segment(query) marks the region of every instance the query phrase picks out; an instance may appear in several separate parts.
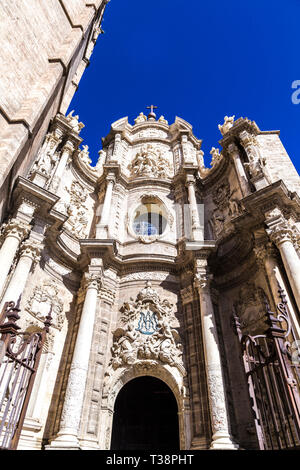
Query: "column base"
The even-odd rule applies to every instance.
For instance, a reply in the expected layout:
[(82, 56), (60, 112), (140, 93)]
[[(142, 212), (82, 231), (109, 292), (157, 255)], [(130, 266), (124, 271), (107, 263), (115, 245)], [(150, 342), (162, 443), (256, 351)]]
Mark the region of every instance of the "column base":
[(239, 449), (239, 445), (234, 442), (231, 436), (224, 432), (225, 433), (218, 431), (220, 432), (215, 433), (212, 438), (213, 439), (210, 448), (210, 450), (237, 450)]
[(61, 435), (52, 441), (50, 445), (45, 446), (45, 450), (81, 450), (81, 448), (78, 440), (76, 436), (70, 435)]

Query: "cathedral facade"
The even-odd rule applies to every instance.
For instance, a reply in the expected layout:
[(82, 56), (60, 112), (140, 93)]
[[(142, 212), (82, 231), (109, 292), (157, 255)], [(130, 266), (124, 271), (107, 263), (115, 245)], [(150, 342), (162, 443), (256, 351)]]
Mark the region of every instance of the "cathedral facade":
[[(180, 117), (170, 125), (163, 116), (158, 119), (152, 109), (147, 117), (142, 112), (131, 125), (125, 117), (113, 123), (109, 133), (103, 140), (97, 164), (92, 166), (88, 148), (79, 136), (83, 125), (73, 111), (67, 115), (59, 113), (54, 117), (28, 172), (16, 179), (7, 216), (1, 228), (0, 275), (1, 310), (11, 301), (18, 302), (20, 329), (29, 334), (43, 331), (45, 320), (49, 323), (20, 433), (17, 449), (85, 449), (98, 450), (121, 449), (237, 449), (296, 448), (299, 444), (299, 377), (297, 349), (300, 330), (299, 177), (280, 140), (278, 131), (262, 131), (256, 123), (246, 118), (225, 117), (224, 123), (219, 125), (222, 151), (212, 147), (210, 168), (205, 167), (200, 140), (194, 136), (191, 125)], [(8, 402), (7, 397), (1, 403), (3, 414)], [(7, 427), (5, 422), (0, 430), (3, 436)]]

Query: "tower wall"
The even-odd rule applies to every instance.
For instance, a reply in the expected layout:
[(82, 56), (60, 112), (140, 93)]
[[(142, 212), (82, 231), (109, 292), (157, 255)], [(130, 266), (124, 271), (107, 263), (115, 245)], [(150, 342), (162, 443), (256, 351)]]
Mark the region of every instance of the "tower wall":
[(2, 2), (0, 12), (1, 18), (1, 48), (0, 123), (0, 179), (1, 195), (0, 216), (1, 220), (5, 214), (6, 207), (16, 176), (25, 174), (35, 155), (47, 130), (50, 121), (60, 109), (65, 112), (79, 83), (84, 70), (88, 63), (99, 33), (106, 0), (98, 0), (88, 3), (83, 0), (50, 0), (46, 2), (35, 0), (28, 2), (15, 0)]

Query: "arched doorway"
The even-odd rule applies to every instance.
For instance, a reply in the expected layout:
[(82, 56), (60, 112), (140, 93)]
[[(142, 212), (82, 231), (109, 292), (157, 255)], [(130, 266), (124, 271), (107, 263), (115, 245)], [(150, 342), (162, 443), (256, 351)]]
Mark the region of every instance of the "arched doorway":
[(120, 391), (115, 402), (112, 434), (111, 447), (112, 450), (166, 450), (168, 449), (179, 450), (179, 440), (178, 409), (176, 400), (174, 395), (168, 386), (162, 381), (154, 377), (148, 376), (142, 376), (129, 381)]

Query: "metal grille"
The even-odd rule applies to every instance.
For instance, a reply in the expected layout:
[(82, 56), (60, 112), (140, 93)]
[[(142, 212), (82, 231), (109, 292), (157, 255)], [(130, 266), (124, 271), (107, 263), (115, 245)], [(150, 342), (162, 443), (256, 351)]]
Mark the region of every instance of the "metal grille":
[(0, 331), (1, 335), (0, 346), (0, 449), (16, 449), (17, 447), (31, 393), (40, 357), (47, 332), (51, 323), (51, 314), (47, 316), (42, 331), (31, 333), (19, 331), (20, 327), (15, 323), (19, 318), (20, 307), (13, 302), (7, 302), (4, 307), (0, 320)]
[(279, 293), (281, 301), (277, 306), (279, 313), (276, 318), (273, 312), (272, 313), (266, 300), (266, 319), (268, 328), (265, 334), (255, 336), (243, 335), (238, 316), (234, 317), (236, 330), (242, 347), (243, 360), (249, 388), (249, 392), (253, 408), (255, 424), (260, 448), (269, 450), (296, 448), (300, 446), (300, 398), (299, 391), (300, 377), (299, 354), (297, 348), (295, 353), (295, 344), (298, 349), (298, 344), (290, 320), (284, 293), (279, 285)]

